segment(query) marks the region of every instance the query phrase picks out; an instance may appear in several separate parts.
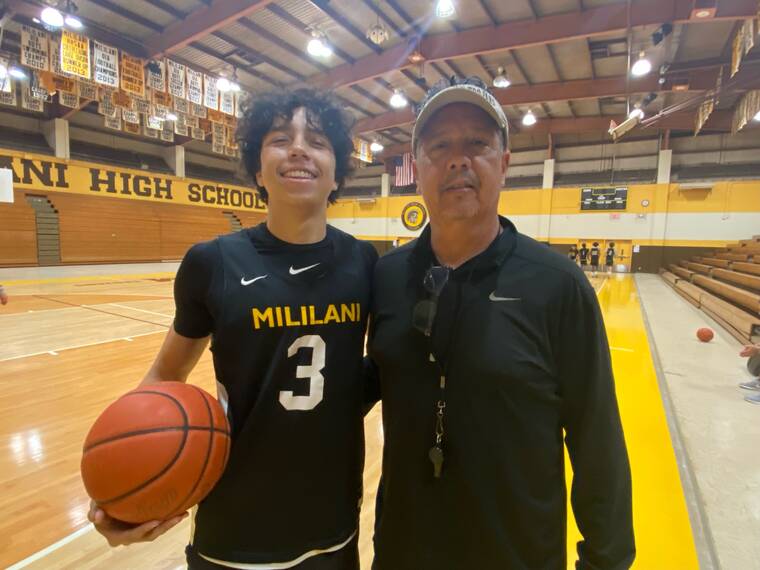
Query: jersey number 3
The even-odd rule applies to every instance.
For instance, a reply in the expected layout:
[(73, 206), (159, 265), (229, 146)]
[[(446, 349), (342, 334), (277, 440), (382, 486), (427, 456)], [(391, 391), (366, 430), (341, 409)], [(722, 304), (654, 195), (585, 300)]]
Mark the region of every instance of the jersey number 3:
[(296, 395), (291, 391), (281, 391), (279, 395), (279, 401), (286, 410), (312, 410), (323, 400), (324, 378), (321, 372), (325, 366), (325, 359), (326, 345), (323, 339), (317, 335), (305, 335), (295, 340), (288, 349), (288, 358), (293, 357), (301, 348), (312, 348), (311, 364), (304, 366), (296, 366), (296, 377), (300, 379), (308, 379), (310, 383), (309, 395)]

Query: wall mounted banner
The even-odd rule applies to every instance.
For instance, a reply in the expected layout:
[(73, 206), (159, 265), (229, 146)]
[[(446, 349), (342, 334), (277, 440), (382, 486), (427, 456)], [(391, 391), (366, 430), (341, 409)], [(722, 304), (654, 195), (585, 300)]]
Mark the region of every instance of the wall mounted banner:
[(131, 56), (121, 51), (121, 88), (128, 93), (141, 97), (145, 97), (145, 75), (143, 67), (144, 62), (142, 59)]
[(40, 99), (32, 96), (31, 91), (29, 86), (21, 86), (21, 105), (24, 109), (37, 112), (44, 112), (44, 102)]
[(49, 39), (50, 70), (57, 75), (66, 75), (61, 68), (60, 38), (55, 37)]
[(190, 68), (186, 68), (187, 78), (187, 100), (197, 105), (203, 105), (203, 74)]
[(108, 128), (115, 130), (121, 130), (121, 117), (117, 115), (112, 116), (104, 116), (104, 125)]
[(113, 91), (105, 90), (101, 93), (101, 97), (98, 106), (98, 113), (107, 117), (113, 118), (117, 116), (117, 109), (113, 102)]
[(1, 150), (0, 155), (0, 168), (11, 168), (13, 175), (14, 188), (41, 192), (66, 193), (115, 199), (139, 200), (159, 203), (192, 205), (226, 209), (231, 208), (256, 212), (266, 212), (266, 206), (251, 188), (195, 179), (183, 179), (168, 175), (134, 169), (124, 169), (93, 163), (72, 160), (66, 161), (28, 153), (17, 153)]
[(173, 105), (174, 103), (174, 108), (178, 113), (189, 114), (190, 112), (190, 106), (189, 102), (185, 99), (181, 99), (174, 96)]
[(231, 91), (221, 93), (219, 110), (228, 115), (235, 115), (235, 94)]
[(119, 77), (119, 70), (118, 49), (93, 40), (93, 78), (96, 83), (109, 87), (113, 89), (118, 89), (120, 84)]
[(90, 46), (88, 38), (64, 29), (61, 36), (61, 47), (60, 54), (62, 71), (84, 79), (90, 79)]
[(51, 102), (50, 92), (42, 80), (41, 75), (42, 72), (32, 72), (29, 88), (31, 93), (31, 96), (44, 102)]
[(80, 97), (93, 101), (98, 99), (98, 88), (94, 84), (79, 82), (77, 82), (77, 92)]
[(204, 75), (204, 106), (213, 110), (218, 110), (219, 104), (219, 92), (216, 86), (216, 78), (208, 75)]
[(58, 91), (60, 105), (70, 108), (79, 108), (79, 96), (75, 93), (64, 91)]
[(151, 128), (146, 124), (144, 125), (143, 126), (143, 135), (152, 138), (158, 138), (158, 130)]
[(183, 65), (167, 59), (166, 61), (169, 93), (176, 98), (186, 99), (186, 67)]
[(139, 123), (138, 124), (130, 123), (125, 121), (123, 125), (123, 130), (130, 134), (137, 135), (141, 135), (141, 127)]
[(112, 98), (114, 105), (121, 107), (128, 110), (134, 110), (134, 99), (130, 96), (120, 91), (114, 91), (112, 94)]
[(147, 85), (156, 92), (164, 93), (166, 90), (166, 68), (165, 63), (162, 59), (158, 61), (154, 60), (146, 67), (147, 73)]
[(133, 108), (136, 112), (146, 114), (150, 114), (151, 105), (147, 99), (137, 98), (133, 98)]
[(21, 35), (21, 64), (34, 69), (47, 72), (50, 68), (49, 55), (49, 38), (47, 33), (36, 28), (22, 26)]
[(127, 123), (135, 124), (140, 125), (140, 116), (137, 112), (130, 110), (122, 109), (122, 116), (123, 120)]

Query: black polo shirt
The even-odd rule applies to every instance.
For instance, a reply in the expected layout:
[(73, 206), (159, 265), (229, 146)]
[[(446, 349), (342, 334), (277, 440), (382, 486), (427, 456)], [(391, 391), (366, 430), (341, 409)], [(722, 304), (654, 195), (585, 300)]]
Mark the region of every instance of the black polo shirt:
[[(518, 232), (511, 222), (501, 217), (503, 232), (484, 252), (453, 271), (441, 296), (431, 341), (412, 326), (413, 305), (426, 296), (422, 283), (426, 270), (436, 262), (430, 244), (429, 226), (419, 239), (384, 256), (375, 271), (369, 354), (379, 368), (385, 442), (382, 479), (375, 536), (375, 570), (505, 570), (566, 569), (566, 500), (563, 446), (563, 432), (573, 466), (572, 505), (585, 540), (578, 545), (581, 570), (628, 568), (634, 559), (630, 471), (617, 404), (606, 335), (595, 292), (581, 271), (571, 261)], [(446, 370), (443, 473), (436, 479), (427, 453), (434, 443), (436, 403), (440, 397), (439, 364)]]

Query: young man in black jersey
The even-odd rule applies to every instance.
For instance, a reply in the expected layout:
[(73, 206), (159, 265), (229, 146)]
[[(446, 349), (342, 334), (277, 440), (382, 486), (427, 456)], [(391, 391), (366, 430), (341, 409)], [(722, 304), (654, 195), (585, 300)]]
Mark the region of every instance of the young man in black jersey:
[(593, 242), (592, 246), (589, 252), (590, 259), (590, 263), (593, 277), (596, 277), (599, 269), (600, 250), (598, 242)]
[(614, 242), (609, 242), (605, 254), (605, 269), (607, 273), (611, 274), (613, 269), (615, 253), (615, 246)]
[[(176, 318), (153, 365), (142, 384), (186, 380), (210, 340), (221, 403), (226, 407), (232, 430), (231, 456), (221, 480), (194, 513), (193, 535), (186, 551), (190, 570), (261, 569), (358, 570), (357, 534), (364, 454), (362, 360), (372, 272), (377, 256), (373, 247), (325, 224), (328, 202), (334, 201), (351, 169), (350, 120), (333, 98), (308, 89), (257, 97), (246, 110), (239, 132), (244, 164), (268, 206), (267, 223), (191, 247), (180, 266), (175, 283)], [(155, 539), (181, 520), (154, 521), (129, 529), (93, 506), (89, 517), (112, 546)]]
[(478, 78), (452, 79), (432, 89), (420, 105), (411, 140), (418, 183), (431, 220), (418, 239), (386, 254), (378, 263), (374, 279), (369, 354), (378, 367), (385, 442), (376, 526), (374, 570), (566, 570), (567, 565), (564, 439), (574, 471), (570, 501), (583, 539), (578, 545), (578, 570), (625, 570), (634, 560), (630, 472), (617, 404), (604, 325), (595, 292), (581, 271), (569, 259), (519, 233), (511, 221), (498, 215), (498, 206), (509, 160), (507, 119), (499, 103)]
[(579, 250), (579, 257), (580, 261), (581, 269), (585, 271), (588, 263), (589, 250), (586, 243), (584, 241)]

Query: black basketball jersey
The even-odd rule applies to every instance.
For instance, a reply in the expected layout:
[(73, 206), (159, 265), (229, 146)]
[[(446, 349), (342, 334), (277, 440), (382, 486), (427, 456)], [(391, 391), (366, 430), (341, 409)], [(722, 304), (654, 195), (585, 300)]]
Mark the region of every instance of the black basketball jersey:
[(583, 247), (579, 249), (580, 260), (585, 262), (588, 256), (589, 250), (587, 247)]
[[(213, 358), (221, 399), (226, 401), (232, 432), (232, 446), (229, 461), (221, 480), (197, 510), (192, 545), (202, 556), (230, 562), (266, 564), (291, 561), (311, 551), (332, 547), (346, 541), (357, 530), (364, 456), (362, 361), (372, 271), (378, 256), (373, 247), (329, 226), (324, 241), (303, 247), (279, 241), (262, 225), (192, 247), (178, 272), (175, 296), (178, 300), (176, 332), (191, 337), (211, 333)], [(196, 286), (194, 300), (182, 291), (184, 286), (193, 291), (192, 273), (205, 265), (211, 279), (205, 293)]]
[(590, 256), (592, 260), (592, 265), (593, 264), (595, 264), (593, 261), (594, 260), (598, 261), (600, 254), (600, 250), (598, 246), (593, 246), (590, 250)]
[(613, 247), (608, 247), (606, 251), (606, 265), (612, 265), (614, 260), (615, 251)]

